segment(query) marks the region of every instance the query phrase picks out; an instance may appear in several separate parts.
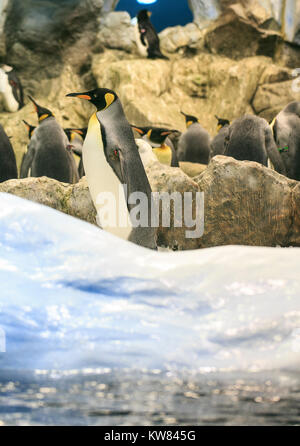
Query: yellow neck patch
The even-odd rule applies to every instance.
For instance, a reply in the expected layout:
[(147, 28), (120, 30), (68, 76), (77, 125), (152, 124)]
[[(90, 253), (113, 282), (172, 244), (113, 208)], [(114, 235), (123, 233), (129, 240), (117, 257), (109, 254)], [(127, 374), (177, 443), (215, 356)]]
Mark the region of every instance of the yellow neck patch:
[(80, 137), (83, 141), (83, 139), (82, 135), (75, 131), (72, 131), (71, 133), (70, 142), (74, 141), (75, 137)]
[(44, 114), (40, 117), (39, 118), (39, 122), (43, 121), (44, 120), (50, 116), (49, 114)]
[(171, 165), (172, 157), (172, 151), (170, 147), (164, 144), (161, 147), (155, 148), (152, 149), (156, 156), (159, 162), (166, 165), (170, 166)]
[(94, 113), (91, 117), (89, 121), (88, 128), (88, 132), (91, 131), (93, 131), (95, 128), (95, 126), (100, 126), (100, 124), (97, 117), (96, 113)]
[(115, 100), (115, 96), (111, 93), (106, 93), (105, 96), (106, 108), (105, 106), (104, 110), (110, 106), (114, 101)]

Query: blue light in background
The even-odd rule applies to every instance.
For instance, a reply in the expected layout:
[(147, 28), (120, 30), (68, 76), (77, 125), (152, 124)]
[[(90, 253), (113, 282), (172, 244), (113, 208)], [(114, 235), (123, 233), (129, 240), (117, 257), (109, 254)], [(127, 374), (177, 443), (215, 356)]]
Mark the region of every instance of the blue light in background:
[(152, 12), (151, 21), (158, 33), (159, 32), (169, 26), (184, 25), (193, 21), (193, 14), (189, 8), (187, 0), (172, 0), (174, 1), (166, 0), (149, 0), (120, 0), (115, 10), (118, 11), (127, 11), (133, 19), (141, 9), (147, 9)]

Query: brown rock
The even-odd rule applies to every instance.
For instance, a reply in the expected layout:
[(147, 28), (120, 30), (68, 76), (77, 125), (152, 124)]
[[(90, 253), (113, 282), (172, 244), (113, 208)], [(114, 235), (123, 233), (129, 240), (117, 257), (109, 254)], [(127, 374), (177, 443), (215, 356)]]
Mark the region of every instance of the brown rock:
[(254, 109), (255, 113), (269, 121), (273, 119), (289, 102), (296, 100), (300, 100), (300, 92), (296, 93), (292, 87), (293, 80), (289, 81), (281, 82), (276, 82), (268, 84), (264, 84), (259, 86), (253, 100), (252, 105)]
[[(178, 192), (183, 196), (184, 192), (192, 192), (193, 196), (193, 210), (195, 207), (195, 193), (199, 191), (198, 185), (191, 179), (179, 168), (170, 167), (163, 165), (156, 161), (149, 163), (146, 168), (146, 172), (153, 192), (167, 192), (169, 193)], [(174, 209), (171, 203), (171, 227), (164, 227), (160, 226), (158, 230), (158, 242), (159, 246), (165, 246), (174, 249), (184, 250), (191, 249), (196, 249), (198, 245), (198, 239), (186, 239), (186, 231), (191, 229), (183, 225), (183, 227), (174, 227)], [(183, 217), (181, 221), (185, 221)]]
[(277, 31), (267, 30), (258, 27), (256, 22), (247, 16), (247, 11), (239, 4), (233, 5), (211, 25), (206, 34), (205, 39), (206, 45), (211, 52), (215, 54), (220, 54), (234, 59), (238, 59), (258, 55), (264, 55), (270, 57), (274, 57), (278, 42), (282, 40), (281, 34)]
[(292, 189), (297, 183), (257, 163), (245, 161), (241, 162), (229, 157), (218, 156), (213, 158), (207, 169), (197, 179), (200, 190), (205, 192), (205, 228), (203, 237), (199, 241), (199, 247), (207, 247), (232, 244), (260, 246), (288, 246), (290, 242), (290, 236), (293, 226), (293, 220)]
[(275, 62), (283, 66), (286, 66), (290, 68), (300, 67), (300, 47), (298, 42), (298, 45), (289, 43), (287, 42), (283, 42), (278, 48), (276, 53)]
[[(215, 156), (202, 174), (192, 180), (181, 169), (164, 166), (157, 161), (149, 161), (146, 170), (153, 192), (178, 192), (182, 195), (186, 192), (192, 192), (193, 202), (192, 201), (193, 217), (195, 216), (195, 198), (197, 192), (203, 191), (205, 202), (205, 222), (204, 235), (200, 238), (192, 239), (186, 238), (187, 226), (175, 227), (174, 209), (171, 203), (171, 227), (158, 227), (158, 245), (181, 250), (212, 247), (221, 245), (286, 246), (300, 246), (300, 184), (254, 162), (245, 161), (241, 162), (229, 157)], [(94, 224), (96, 220), (96, 212), (90, 196), (85, 178), (75, 185), (64, 184), (52, 179), (44, 177), (8, 181), (0, 184), (0, 192), (5, 192), (46, 205), (73, 216)]]
[(160, 46), (163, 52), (173, 53), (186, 48), (197, 50), (203, 49), (204, 45), (204, 33), (200, 29), (195, 23), (190, 23), (185, 26), (176, 26), (164, 29), (159, 35), (160, 41)]
[(197, 176), (201, 174), (207, 167), (207, 165), (198, 163), (186, 162), (179, 162), (180, 167), (183, 172), (187, 175), (192, 178)]
[(61, 183), (53, 179), (46, 177), (30, 178), (16, 180), (10, 180), (0, 184), (0, 192), (6, 192), (53, 208), (57, 210), (81, 219), (95, 224), (96, 218), (96, 211), (92, 202), (87, 184), (84, 177), (79, 183), (72, 185)]
[(120, 52), (110, 51), (93, 56), (92, 71), (98, 84), (116, 90), (123, 104), (125, 112), (129, 121), (137, 125), (158, 125), (185, 131), (185, 122), (179, 110), (198, 116), (203, 126), (213, 135), (216, 130), (216, 124), (215, 113), (231, 120), (245, 113), (253, 111), (250, 105), (256, 90), (262, 74), (271, 63), (270, 59), (260, 56), (236, 61), (216, 55), (202, 53), (191, 58), (174, 56), (171, 61), (159, 60), (150, 60), (133, 57), (119, 58)]

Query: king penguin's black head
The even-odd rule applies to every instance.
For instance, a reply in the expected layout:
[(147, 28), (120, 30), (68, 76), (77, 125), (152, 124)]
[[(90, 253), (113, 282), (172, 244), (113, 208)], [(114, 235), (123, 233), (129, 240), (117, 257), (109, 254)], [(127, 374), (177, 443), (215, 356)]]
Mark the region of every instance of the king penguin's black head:
[(228, 125), (230, 125), (230, 121), (226, 119), (220, 118), (216, 115), (215, 114), (215, 118), (218, 120), (217, 127), (219, 130), (225, 126)]
[(117, 94), (113, 91), (109, 89), (103, 88), (99, 88), (83, 93), (72, 93), (65, 95), (68, 97), (76, 97), (78, 98), (87, 100), (97, 107), (97, 111), (101, 111), (107, 109), (111, 104), (115, 102), (118, 98)]
[(149, 21), (150, 18), (152, 13), (149, 11), (145, 9), (144, 9), (140, 11), (139, 11), (137, 15), (138, 22)]
[(156, 128), (154, 127), (148, 131), (147, 135), (150, 140), (151, 141), (158, 144), (163, 144), (166, 139), (172, 132), (173, 131), (168, 129), (162, 128)]
[(199, 122), (198, 118), (192, 115), (185, 114), (185, 113), (181, 111), (180, 113), (185, 116), (186, 126), (188, 127), (192, 124)]
[(87, 132), (87, 128), (64, 128), (64, 132), (65, 132), (70, 142), (71, 141), (72, 141), (74, 137), (74, 134), (77, 134), (81, 136), (83, 140), (85, 139)]
[(37, 104), (34, 99), (30, 96), (27, 97), (31, 100), (37, 113), (39, 122), (41, 122), (47, 118), (51, 117), (55, 117), (54, 116), (51, 111)]
[(147, 126), (149, 127), (139, 127), (135, 125), (131, 125), (132, 129), (134, 130), (142, 136), (146, 135), (147, 133), (151, 128), (151, 127)]

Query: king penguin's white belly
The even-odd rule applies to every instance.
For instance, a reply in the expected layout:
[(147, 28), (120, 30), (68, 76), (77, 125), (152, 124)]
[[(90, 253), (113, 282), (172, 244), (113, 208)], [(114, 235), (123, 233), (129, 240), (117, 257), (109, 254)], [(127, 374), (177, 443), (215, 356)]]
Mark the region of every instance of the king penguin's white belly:
[[(98, 214), (101, 226), (105, 230), (123, 239), (127, 239), (132, 229), (132, 227), (122, 186), (118, 178), (108, 163), (105, 156), (102, 141), (100, 125), (95, 113), (90, 120), (87, 134), (83, 146), (83, 163), (90, 193)], [(108, 215), (108, 203), (112, 203), (112, 215)], [(108, 193), (106, 201), (104, 193)]]
[(19, 109), (19, 105), (15, 98), (13, 94), (12, 88), (9, 83), (7, 74), (1, 69), (0, 70), (0, 94), (1, 98), (0, 102), (2, 103), (5, 110), (6, 111), (11, 112), (15, 112)]
[(148, 52), (147, 50), (148, 46), (144, 46), (141, 41), (140, 33), (139, 31), (138, 24), (136, 24), (135, 27), (135, 38), (139, 54), (144, 57), (146, 57), (148, 56)]

